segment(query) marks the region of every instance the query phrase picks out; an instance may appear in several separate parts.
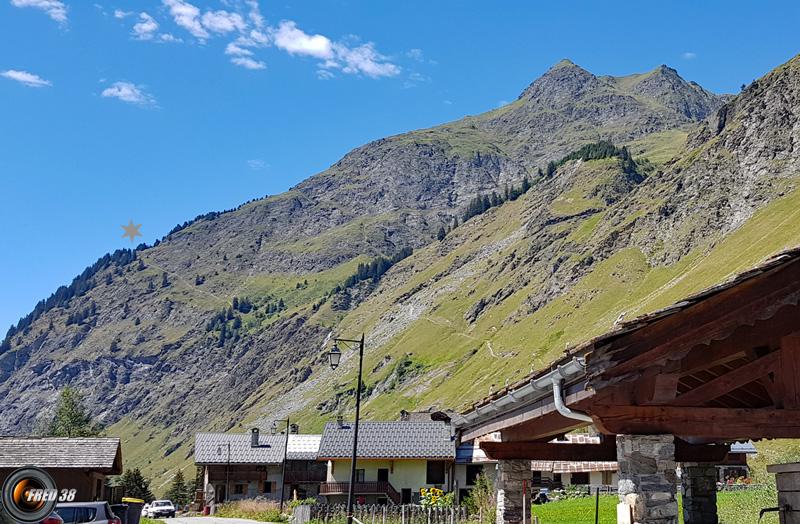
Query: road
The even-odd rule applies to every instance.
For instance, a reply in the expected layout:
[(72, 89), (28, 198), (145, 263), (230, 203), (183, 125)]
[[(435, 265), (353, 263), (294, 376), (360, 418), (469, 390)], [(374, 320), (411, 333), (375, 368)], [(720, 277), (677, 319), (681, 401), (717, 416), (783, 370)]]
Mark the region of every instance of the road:
[(168, 524), (265, 524), (261, 522), (252, 520), (235, 518), (223, 518), (211, 516), (207, 516), (203, 517), (181, 517), (161, 519), (159, 520), (163, 520)]

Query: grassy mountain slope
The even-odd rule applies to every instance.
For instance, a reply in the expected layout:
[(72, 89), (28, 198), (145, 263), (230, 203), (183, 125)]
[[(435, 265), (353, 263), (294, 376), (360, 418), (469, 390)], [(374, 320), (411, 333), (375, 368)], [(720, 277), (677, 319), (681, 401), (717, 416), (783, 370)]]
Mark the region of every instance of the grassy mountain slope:
[[(172, 233), (156, 246), (138, 251), (134, 262), (104, 266), (92, 278), (92, 285), (11, 335), (0, 355), (0, 432), (28, 432), (32, 407), (49, 404), (64, 383), (84, 388), (95, 414), (125, 440), (125, 464), (142, 466), (161, 485), (176, 467), (187, 465), (194, 431), (235, 429), (290, 414), (307, 430), (318, 429), (326, 419), (351, 408), (353, 396), (352, 354), (335, 373), (328, 370), (321, 344), (332, 330), (344, 334), (368, 333), (366, 416), (393, 419), (401, 408), (461, 407), (535, 367), (544, 366), (567, 345), (608, 329), (617, 317), (653, 309), (719, 280), (800, 239), (791, 219), (796, 206), (798, 59), (771, 73), (717, 111), (723, 101), (665, 68), (631, 78), (597, 77), (567, 61), (557, 64), (510, 105), (487, 114), (378, 141), (354, 150), (333, 166), (282, 195), (254, 201), (231, 212), (200, 219)], [(551, 177), (536, 175), (536, 169), (598, 138), (628, 144), (638, 163), (633, 173), (619, 156), (562, 163)], [(461, 216), (472, 197), (518, 184), (527, 175), (534, 185), (526, 194), (460, 224), (440, 242), (434, 239), (437, 229)], [(397, 263), (376, 282), (363, 280), (347, 290), (331, 293), (364, 263), (379, 255), (390, 256), (406, 246), (415, 248), (413, 255)]]

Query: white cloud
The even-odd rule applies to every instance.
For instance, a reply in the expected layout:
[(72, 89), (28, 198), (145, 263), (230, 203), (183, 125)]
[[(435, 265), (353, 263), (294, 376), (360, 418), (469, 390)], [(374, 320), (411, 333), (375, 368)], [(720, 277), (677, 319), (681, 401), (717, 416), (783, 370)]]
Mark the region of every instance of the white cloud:
[(317, 77), (322, 80), (328, 80), (334, 78), (335, 76), (333, 73), (328, 70), (324, 69), (318, 69), (317, 72)]
[(175, 23), (184, 28), (197, 38), (201, 39), (205, 39), (209, 37), (209, 33), (204, 29), (200, 19), (200, 9), (197, 7), (183, 0), (162, 0), (163, 4), (168, 7)]
[(163, 42), (174, 42), (178, 43), (183, 41), (182, 40), (169, 33), (163, 33), (159, 35), (159, 40)]
[(12, 70), (7, 70), (0, 73), (0, 76), (19, 82), (30, 87), (37, 87), (52, 86), (51, 82), (44, 79), (35, 74), (24, 71)]
[(125, 102), (142, 106), (154, 106), (156, 102), (154, 98), (144, 90), (143, 86), (138, 86), (132, 83), (123, 81), (121, 82), (116, 82), (109, 87), (102, 91), (101, 96), (109, 98), (116, 98)]
[(510, 102), (507, 100), (499, 100), (496, 105), (497, 108), (500, 108), (509, 104)]
[[(320, 68), (325, 69), (340, 69), (343, 73), (356, 74), (364, 74), (373, 78), (385, 76), (394, 76), (400, 73), (400, 68), (394, 64), (387, 62), (385, 57), (378, 53), (372, 43), (363, 44), (355, 47), (351, 47), (343, 43), (334, 43), (326, 36), (319, 34), (311, 35), (298, 28), (294, 21), (282, 21), (277, 29), (273, 29), (272, 36), (275, 46), (293, 55), (302, 55), (314, 57), (323, 60)], [(331, 78), (327, 75), (317, 74), (322, 78)]]
[(264, 169), (268, 167), (265, 161), (261, 159), (252, 159), (247, 161), (248, 167), (253, 170), (260, 170)]
[(114, 18), (121, 19), (123, 19), (136, 13), (129, 11), (124, 11), (119, 9), (115, 9), (113, 13)]
[(322, 59), (331, 59), (334, 55), (332, 41), (323, 35), (310, 35), (301, 30), (296, 27), (296, 23), (292, 21), (282, 21), (277, 29), (272, 35), (276, 46), (292, 55), (296, 54), (311, 56)]
[(65, 23), (67, 20), (67, 8), (64, 3), (58, 0), (11, 0), (12, 5), (19, 8), (30, 7), (44, 11), (52, 19), (61, 23)]
[(424, 60), (424, 56), (422, 50), (417, 48), (416, 48), (409, 50), (406, 54), (406, 56), (416, 61), (421, 62)]
[(269, 43), (269, 36), (261, 31), (259, 30), (252, 30), (249, 35), (250, 39), (257, 44), (261, 45), (265, 45)]
[(696, 58), (697, 56), (698, 55), (694, 52), (688, 51), (681, 54), (682, 58), (687, 60), (691, 60)]
[(231, 58), (231, 62), (236, 65), (246, 68), (246, 69), (257, 70), (266, 69), (266, 63), (254, 59), (249, 57), (241, 56)]
[(454, 103), (450, 100), (443, 100), (443, 104), (447, 105), (451, 105)]
[(201, 19), (202, 25), (207, 29), (213, 32), (220, 33), (227, 33), (233, 31), (244, 31), (247, 25), (241, 15), (223, 10), (216, 11), (208, 11), (204, 13)]
[(344, 73), (357, 74), (362, 73), (370, 77), (375, 78), (386, 76), (394, 76), (400, 73), (400, 68), (394, 64), (385, 61), (385, 57), (379, 54), (375, 49), (373, 43), (368, 43), (352, 48), (339, 44), (334, 45), (339, 68), (340, 67)]
[(152, 39), (155, 33), (159, 29), (159, 25), (147, 12), (141, 12), (139, 15), (139, 21), (134, 25), (132, 34), (139, 40), (148, 40)]
[(241, 42), (231, 42), (226, 46), (225, 53), (226, 55), (237, 56), (253, 56), (253, 51), (240, 46)]
[(264, 25), (264, 19), (260, 11), (259, 5), (257, 0), (246, 0), (246, 4), (251, 8), (248, 15), (250, 20), (256, 28), (261, 29)]

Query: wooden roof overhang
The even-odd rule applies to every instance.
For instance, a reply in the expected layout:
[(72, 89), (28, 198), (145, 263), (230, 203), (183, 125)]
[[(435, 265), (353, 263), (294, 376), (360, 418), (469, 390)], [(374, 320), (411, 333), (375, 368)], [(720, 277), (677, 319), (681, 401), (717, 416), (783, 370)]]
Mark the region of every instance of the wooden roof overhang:
[[(566, 358), (581, 354), (587, 363), (583, 375), (577, 378), (565, 403), (572, 409), (589, 414), (602, 434), (674, 434), (682, 443), (725, 443), (745, 439), (800, 437), (800, 250), (783, 252), (766, 263), (713, 288), (687, 298), (663, 310), (620, 325), (614, 331), (590, 341), (569, 352)], [(487, 429), (502, 431), (504, 443), (482, 443), (489, 455), (500, 459), (505, 444), (507, 458), (514, 454), (510, 442), (538, 442), (544, 446), (517, 458), (545, 459), (567, 452), (543, 451), (547, 439), (575, 428), (577, 422), (543, 408), (517, 406), (512, 417), (510, 411), (495, 413), (493, 418), (464, 429), (468, 437)], [(610, 452), (584, 451), (573, 448), (588, 460), (601, 460)], [(498, 394), (475, 405), (479, 409), (497, 400)], [(544, 396), (538, 402), (546, 405)]]

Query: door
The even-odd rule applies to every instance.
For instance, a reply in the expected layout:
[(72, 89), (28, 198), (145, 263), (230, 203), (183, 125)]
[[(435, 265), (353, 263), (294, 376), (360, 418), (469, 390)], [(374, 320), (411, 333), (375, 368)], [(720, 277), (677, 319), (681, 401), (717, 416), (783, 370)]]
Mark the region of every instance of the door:
[(377, 471), (377, 478), (378, 482), (388, 482), (389, 480), (389, 469), (379, 468)]

